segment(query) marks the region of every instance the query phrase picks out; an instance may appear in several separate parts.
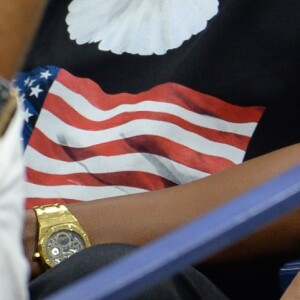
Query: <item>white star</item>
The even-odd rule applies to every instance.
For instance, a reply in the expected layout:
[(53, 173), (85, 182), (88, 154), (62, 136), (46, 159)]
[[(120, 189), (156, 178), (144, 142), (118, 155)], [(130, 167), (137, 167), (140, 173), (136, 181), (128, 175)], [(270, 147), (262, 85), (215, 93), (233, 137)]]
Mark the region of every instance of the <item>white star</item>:
[(29, 85), (30, 79), (30, 77), (28, 77), (24, 80), (24, 84), (25, 86)]
[(31, 87), (36, 80), (34, 79), (32, 80), (30, 80), (28, 84), (29, 87)]
[(44, 72), (41, 72), (40, 74), (40, 78), (43, 78), (47, 80), (48, 78), (49, 77), (53, 75), (49, 72), (49, 70), (48, 70)]
[(30, 113), (27, 107), (25, 111), (24, 109), (22, 113), (23, 113), (23, 118), (27, 124), (29, 122), (29, 118), (34, 115)]
[(40, 87), (38, 84), (36, 87), (32, 87), (31, 90), (30, 96), (34, 96), (33, 95), (37, 98), (38, 98), (39, 94), (40, 93), (44, 90), (40, 89)]

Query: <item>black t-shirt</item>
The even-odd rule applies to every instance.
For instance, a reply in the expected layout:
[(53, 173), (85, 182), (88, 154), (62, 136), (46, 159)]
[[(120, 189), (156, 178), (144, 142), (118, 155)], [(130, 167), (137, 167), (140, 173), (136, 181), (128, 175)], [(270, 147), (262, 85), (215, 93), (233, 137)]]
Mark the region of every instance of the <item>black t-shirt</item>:
[[(244, 151), (237, 160), (233, 159), (234, 164), (300, 141), (299, 140), (300, 119), (298, 115), (300, 111), (298, 78), (300, 45), (300, 24), (299, 20), (300, 2), (296, 0), (225, 0), (219, 1), (218, 12), (208, 20), (207, 27), (183, 42), (181, 46), (169, 50), (163, 55), (116, 54), (111, 51), (98, 50), (98, 43), (84, 43), (80, 45), (70, 38), (66, 17), (69, 13), (68, 6), (73, 1), (51, 0), (27, 61), (24, 67), (25, 72), (41, 66), (52, 65), (63, 69), (78, 77), (91, 78), (107, 95), (140, 95), (146, 92), (145, 99), (152, 95), (149, 91), (170, 97), (177, 96), (185, 102), (185, 109), (202, 113), (207, 117), (215, 117), (229, 122), (254, 123), (253, 132), (247, 135), (246, 140), (234, 131), (229, 130), (228, 143), (242, 143), (238, 147)], [(204, 139), (213, 139), (216, 144), (222, 143), (223, 133), (225, 129), (221, 128), (218, 133), (204, 133)], [(125, 133), (123, 138), (128, 141), (127, 146), (134, 148), (141, 152), (149, 154), (147, 146), (135, 145)], [(212, 173), (228, 165), (220, 161), (223, 167), (214, 167), (207, 173)], [(168, 176), (167, 181), (181, 183), (172, 178)], [(165, 148), (161, 149), (155, 155), (161, 156)], [(159, 144), (165, 142), (165, 138), (155, 141)], [(183, 129), (196, 125), (183, 124)], [(185, 143), (178, 148), (184, 152)], [(235, 111), (235, 116), (229, 116), (231, 111)], [(180, 136), (175, 142), (180, 145)], [(212, 148), (212, 157), (217, 155)], [(107, 101), (115, 101), (113, 97)], [(197, 103), (198, 95), (201, 100)]]
[(25, 68), (28, 69), (49, 64), (61, 67), (78, 76), (88, 77), (98, 82), (107, 93), (130, 92), (134, 93), (144, 91), (164, 82), (175, 82), (199, 91), (242, 106), (253, 105), (261, 105), (267, 108), (259, 123), (246, 153), (247, 159), (299, 141), (298, 129), (300, 124), (299, 111), (299, 81), (300, 25), (299, 18), (300, 2), (296, 0), (253, 0), (249, 1), (230, 0), (220, 1), (218, 14), (210, 20), (207, 28), (176, 49), (168, 51), (166, 55), (157, 55), (143, 56), (127, 54), (118, 55), (108, 52), (98, 50), (96, 44), (78, 45), (68, 37), (66, 19), (68, 3), (72, 1), (51, 0), (40, 31), (30, 54)]

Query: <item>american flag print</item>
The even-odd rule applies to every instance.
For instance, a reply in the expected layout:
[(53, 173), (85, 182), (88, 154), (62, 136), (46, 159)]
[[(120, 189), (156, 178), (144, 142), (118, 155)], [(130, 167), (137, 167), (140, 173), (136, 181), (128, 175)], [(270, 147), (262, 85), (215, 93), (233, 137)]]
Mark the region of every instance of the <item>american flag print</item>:
[(51, 203), (68, 203), (76, 201), (87, 201), (122, 195), (156, 190), (196, 180), (242, 162), (251, 137), (264, 111), (264, 107), (258, 106), (244, 107), (236, 106), (217, 98), (194, 90), (179, 84), (170, 82), (161, 84), (141, 93), (133, 94), (128, 93), (108, 94), (96, 83), (89, 79), (76, 77), (65, 70), (53, 66), (49, 66), (24, 73), (20, 73), (16, 80), (20, 100), (23, 104), (24, 124), (23, 134), (24, 146), (24, 154), (27, 176), (26, 188), (27, 208), (37, 205)]

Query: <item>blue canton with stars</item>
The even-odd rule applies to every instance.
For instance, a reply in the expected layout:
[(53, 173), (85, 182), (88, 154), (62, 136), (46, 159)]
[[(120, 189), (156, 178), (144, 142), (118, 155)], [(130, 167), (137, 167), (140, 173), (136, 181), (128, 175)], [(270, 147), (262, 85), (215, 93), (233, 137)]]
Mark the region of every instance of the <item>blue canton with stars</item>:
[(29, 141), (31, 135), (33, 131), (45, 99), (51, 86), (57, 75), (60, 69), (54, 66), (47, 66), (45, 67), (37, 68), (32, 71), (28, 72), (23, 72), (19, 73), (14, 82), (16, 88), (17, 88), (19, 100), (22, 106), (24, 123), (22, 133), (24, 148), (25, 149)]

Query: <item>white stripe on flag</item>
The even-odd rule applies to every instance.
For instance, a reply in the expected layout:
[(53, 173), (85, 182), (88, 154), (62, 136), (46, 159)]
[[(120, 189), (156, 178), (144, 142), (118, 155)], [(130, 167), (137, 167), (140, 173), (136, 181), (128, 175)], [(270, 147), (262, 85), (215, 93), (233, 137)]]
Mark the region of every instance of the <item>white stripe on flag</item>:
[(122, 186), (100, 186), (100, 187), (76, 185), (49, 186), (43, 186), (26, 182), (25, 188), (26, 198), (43, 198), (47, 199), (56, 198), (61, 198), (78, 200), (83, 201), (88, 201), (130, 194), (134, 194), (148, 191), (141, 189), (132, 187)]

